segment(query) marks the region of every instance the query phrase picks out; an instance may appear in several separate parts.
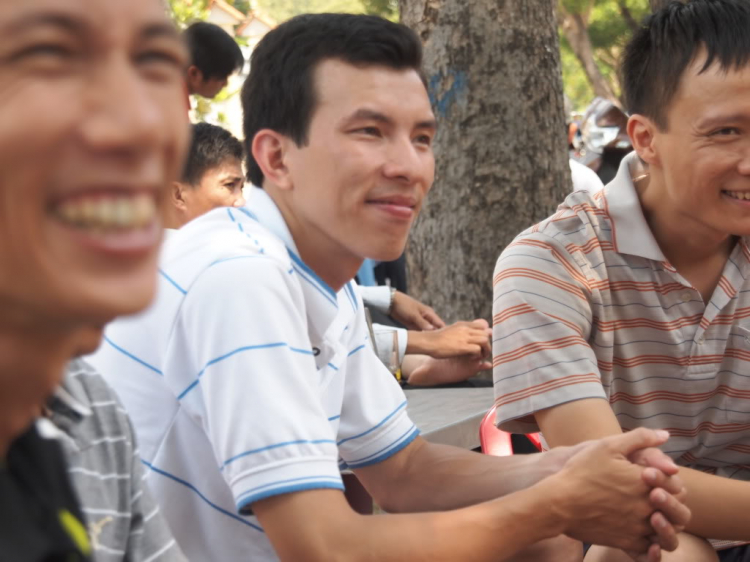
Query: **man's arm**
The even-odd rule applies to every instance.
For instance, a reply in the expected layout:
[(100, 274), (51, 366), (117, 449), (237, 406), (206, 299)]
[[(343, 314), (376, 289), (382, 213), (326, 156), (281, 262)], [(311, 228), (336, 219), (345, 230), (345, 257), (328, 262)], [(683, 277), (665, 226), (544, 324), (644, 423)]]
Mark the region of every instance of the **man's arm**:
[[(504, 560), (540, 540), (564, 533), (580, 540), (610, 545), (643, 553), (651, 547), (649, 517), (653, 511), (654, 491), (642, 479), (643, 470), (626, 459), (636, 449), (659, 444), (665, 439), (651, 430), (639, 430), (630, 434), (576, 448), (559, 472), (527, 489), (484, 503), (452, 511), (368, 517), (364, 518), (352, 512), (339, 492), (325, 490), (284, 495), (257, 502), (252, 507), (282, 560), (416, 560), (445, 561), (462, 560), (493, 561)], [(469, 503), (460, 492), (461, 486), (476, 476), (491, 476), (469, 470), (454, 475), (461, 453), (452, 458), (450, 448), (416, 442), (384, 462), (379, 475), (377, 465), (357, 470), (358, 475), (379, 501), (382, 492), (402, 462), (433, 462), (433, 471), (442, 477), (445, 469), (453, 476), (436, 482), (427, 467), (421, 477), (421, 503), (408, 506), (414, 511), (431, 507), (437, 509)], [(498, 458), (494, 464), (494, 481), (521, 480), (521, 466), (530, 473), (533, 462), (519, 458)], [(670, 505), (661, 507), (679, 521), (684, 521), (690, 513), (670, 496)], [(488, 488), (484, 495), (514, 488), (515, 482)], [(428, 497), (445, 495), (446, 499), (431, 503)], [(480, 498), (475, 490), (468, 501)], [(403, 474), (407, 482), (417, 475)]]
[[(686, 502), (693, 514), (692, 518), (686, 529), (690, 533), (706, 538), (737, 540), (750, 540), (750, 512), (747, 508), (750, 503), (750, 483), (708, 474), (690, 468), (680, 468), (680, 476), (688, 492)], [(535, 413), (536, 418), (548, 444), (552, 447), (575, 444), (584, 441), (621, 433), (621, 428), (609, 404), (605, 400), (589, 399), (565, 404)]]

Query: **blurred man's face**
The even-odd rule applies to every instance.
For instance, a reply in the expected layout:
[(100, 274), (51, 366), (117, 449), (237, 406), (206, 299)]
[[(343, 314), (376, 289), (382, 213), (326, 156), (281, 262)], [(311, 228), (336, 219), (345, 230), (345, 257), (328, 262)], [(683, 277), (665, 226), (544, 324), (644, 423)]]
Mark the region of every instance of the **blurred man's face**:
[(103, 324), (116, 316), (138, 312), (150, 302), (155, 290), (157, 253), (162, 231), (160, 220), (171, 182), (179, 176), (190, 133), (184, 110), (183, 70), (187, 55), (159, 0), (0, 0), (0, 221), (0, 306), (4, 311), (4, 321), (38, 322), (48, 328), (57, 324)]

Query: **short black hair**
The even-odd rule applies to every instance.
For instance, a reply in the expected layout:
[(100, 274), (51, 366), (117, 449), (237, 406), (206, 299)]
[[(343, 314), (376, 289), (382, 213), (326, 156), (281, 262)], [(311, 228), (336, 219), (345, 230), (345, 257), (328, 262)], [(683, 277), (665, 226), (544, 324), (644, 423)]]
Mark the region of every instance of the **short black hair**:
[(199, 185), (205, 173), (209, 170), (219, 166), (229, 158), (235, 158), (241, 162), (244, 154), (242, 143), (228, 131), (221, 127), (206, 123), (192, 124), (192, 138), (189, 152), (182, 176), (182, 182), (194, 186)]
[(335, 59), (357, 66), (384, 66), (398, 70), (413, 69), (422, 77), (422, 45), (417, 35), (407, 27), (376, 16), (323, 13), (296, 16), (266, 34), (253, 51), (251, 58), (250, 73), (242, 89), (243, 125), (246, 147), (248, 179), (257, 186), (262, 186), (263, 174), (252, 155), (250, 148), (257, 131), (267, 128), (288, 136), (299, 146), (305, 145), (312, 115), (316, 103), (313, 76), (316, 66), (324, 60)]
[(224, 79), (235, 72), (241, 69), (244, 64), (244, 57), (238, 44), (232, 37), (219, 26), (205, 22), (197, 22), (192, 24), (183, 32), (190, 54), (191, 64), (196, 66), (201, 72), (204, 79), (219, 78)]
[(707, 58), (699, 72), (704, 72), (716, 61), (724, 71), (742, 68), (747, 65), (750, 57), (750, 2), (746, 0), (690, 0), (684, 3), (674, 0), (660, 10), (647, 17), (626, 46), (622, 60), (621, 71), (625, 102), (628, 112), (641, 114), (653, 120), (660, 129), (667, 130), (667, 109), (678, 89), (685, 70), (705, 50)]

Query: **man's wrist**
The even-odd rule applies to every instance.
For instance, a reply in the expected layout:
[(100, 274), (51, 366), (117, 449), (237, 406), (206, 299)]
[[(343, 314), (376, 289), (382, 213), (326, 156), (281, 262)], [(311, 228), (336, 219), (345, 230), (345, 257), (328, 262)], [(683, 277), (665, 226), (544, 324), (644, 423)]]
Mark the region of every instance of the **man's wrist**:
[(389, 304), (387, 309), (386, 314), (390, 316), (393, 312), (394, 304), (395, 299), (397, 290), (393, 287), (389, 287), (390, 295)]

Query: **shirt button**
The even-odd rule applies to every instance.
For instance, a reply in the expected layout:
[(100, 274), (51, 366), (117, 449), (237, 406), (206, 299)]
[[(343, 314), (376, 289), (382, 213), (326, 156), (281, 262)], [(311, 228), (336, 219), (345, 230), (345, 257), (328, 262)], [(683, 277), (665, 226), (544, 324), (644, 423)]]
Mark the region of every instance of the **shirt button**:
[(701, 345), (705, 342), (705, 337), (706, 336), (702, 335), (697, 338), (697, 342), (700, 346)]
[(681, 295), (681, 300), (684, 302), (689, 302), (692, 298), (692, 297), (691, 293), (687, 292), (686, 292)]

